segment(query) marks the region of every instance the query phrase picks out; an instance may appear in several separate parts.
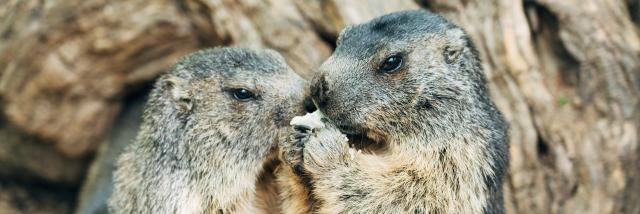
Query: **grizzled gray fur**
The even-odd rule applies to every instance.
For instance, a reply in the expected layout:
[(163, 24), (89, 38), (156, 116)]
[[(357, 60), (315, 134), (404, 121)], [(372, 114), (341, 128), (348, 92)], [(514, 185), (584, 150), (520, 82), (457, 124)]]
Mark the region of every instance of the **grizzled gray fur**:
[(289, 207), (289, 212), (310, 211), (303, 206), (311, 206), (310, 210), (319, 213), (504, 213), (502, 185), (508, 166), (508, 127), (503, 117), (489, 97), (487, 82), (476, 50), (465, 32), (441, 16), (426, 11), (416, 10), (393, 13), (379, 17), (367, 23), (348, 27), (339, 36), (337, 47), (332, 56), (322, 64), (312, 83), (311, 91), (313, 100), (328, 119), (327, 128), (313, 131), (296, 129), (287, 141), (281, 142), (281, 157), (294, 174), (293, 183), (298, 182), (298, 196), (288, 194), (283, 203), (300, 205)]
[(287, 128), (292, 116), (304, 113), (303, 101), (306, 82), (289, 68), (282, 57), (274, 51), (233, 48), (215, 48), (194, 53), (182, 59), (157, 81), (145, 109), (141, 130), (135, 141), (120, 158), (115, 176), (115, 191), (110, 202), (110, 213), (117, 213), (272, 213), (278, 208), (273, 171), (278, 162), (273, 151), (277, 148), (278, 132)]

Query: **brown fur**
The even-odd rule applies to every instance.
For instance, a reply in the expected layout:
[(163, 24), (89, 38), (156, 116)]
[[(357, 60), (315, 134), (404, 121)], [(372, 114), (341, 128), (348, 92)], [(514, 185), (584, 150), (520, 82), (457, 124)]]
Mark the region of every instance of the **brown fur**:
[[(140, 133), (119, 160), (115, 178), (115, 191), (111, 199), (109, 208), (111, 213), (273, 213), (278, 209), (277, 190), (275, 184), (274, 170), (278, 164), (275, 154), (279, 133), (286, 128), (293, 115), (304, 113), (303, 88), (307, 83), (289, 68), (282, 57), (273, 51), (232, 48), (217, 48), (198, 52), (185, 57), (172, 68), (170, 73), (163, 76), (157, 82), (147, 104)], [(256, 95), (249, 99), (242, 99), (237, 96), (238, 89), (247, 89)]]
[[(306, 202), (311, 212), (324, 213), (503, 213), (502, 181), (507, 168), (507, 126), (502, 116), (489, 97), (483, 72), (475, 49), (463, 30), (437, 15), (424, 11), (406, 11), (383, 16), (364, 24), (350, 27), (342, 32), (335, 52), (321, 67), (313, 82), (311, 91), (314, 102), (326, 116), (325, 128), (311, 131), (298, 128), (292, 131), (289, 138), (281, 142), (281, 158), (290, 170), (289, 176), (295, 176), (303, 182), (297, 182), (298, 195), (284, 198), (283, 204), (300, 204)], [(403, 62), (393, 70), (384, 70), (381, 65), (392, 56), (400, 56)]]

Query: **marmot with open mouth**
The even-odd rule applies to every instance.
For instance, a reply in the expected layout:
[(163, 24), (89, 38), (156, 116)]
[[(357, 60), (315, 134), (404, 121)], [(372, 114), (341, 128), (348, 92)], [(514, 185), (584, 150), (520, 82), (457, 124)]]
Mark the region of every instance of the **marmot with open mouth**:
[(300, 186), (297, 191), (303, 195), (285, 197), (285, 204), (299, 204), (288, 208), (295, 211), (310, 211), (320, 213), (504, 213), (502, 185), (508, 166), (508, 125), (490, 98), (484, 73), (476, 50), (464, 31), (441, 16), (425, 11), (418, 10), (393, 13), (379, 17), (367, 23), (349, 27), (340, 34), (335, 52), (322, 64), (312, 82), (311, 97), (321, 113), (293, 120), (294, 128), (288, 140), (281, 142), (281, 157), (298, 179)]

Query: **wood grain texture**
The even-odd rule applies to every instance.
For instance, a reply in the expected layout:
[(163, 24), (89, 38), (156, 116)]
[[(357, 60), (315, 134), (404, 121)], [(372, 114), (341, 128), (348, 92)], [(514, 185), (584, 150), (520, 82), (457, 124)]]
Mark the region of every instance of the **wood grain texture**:
[(428, 1), (423, 4), (454, 20), (469, 32), (478, 46), (490, 77), (494, 98), (511, 123), (511, 165), (509, 178), (505, 186), (507, 207), (511, 213), (638, 213), (638, 198), (637, 194), (638, 182), (638, 145), (640, 81), (638, 34), (623, 2), (598, 0), (578, 1), (557, 1), (551, 0), (522, 2), (494, 0), (490, 1)]

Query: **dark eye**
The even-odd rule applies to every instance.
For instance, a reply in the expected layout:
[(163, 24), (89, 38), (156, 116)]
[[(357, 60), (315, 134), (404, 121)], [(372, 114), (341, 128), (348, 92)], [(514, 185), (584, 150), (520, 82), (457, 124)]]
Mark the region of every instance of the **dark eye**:
[(233, 89), (231, 92), (234, 98), (239, 101), (244, 102), (249, 101), (255, 98), (255, 96), (253, 93), (246, 89), (241, 88), (239, 89)]
[(399, 70), (399, 69), (402, 65), (403, 60), (402, 57), (402, 56), (396, 54), (396, 55), (389, 56), (389, 57), (385, 59), (379, 67), (380, 71), (387, 73), (393, 73)]

